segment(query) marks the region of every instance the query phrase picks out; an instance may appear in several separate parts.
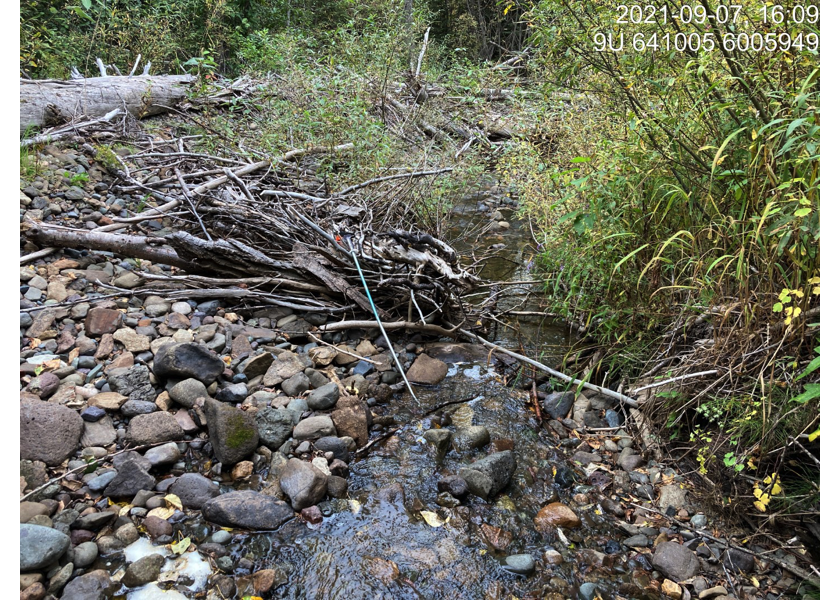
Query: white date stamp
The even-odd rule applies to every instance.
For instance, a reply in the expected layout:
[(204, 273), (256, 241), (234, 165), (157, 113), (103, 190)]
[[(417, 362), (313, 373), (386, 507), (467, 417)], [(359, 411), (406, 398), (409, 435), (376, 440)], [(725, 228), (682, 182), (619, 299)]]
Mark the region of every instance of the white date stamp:
[(819, 27), (820, 11), (818, 3), (806, 3), (786, 6), (766, 4), (750, 9), (738, 4), (720, 4), (714, 7), (707, 0), (693, 4), (678, 5), (622, 4), (615, 8), (612, 30), (595, 32), (592, 38), (594, 49), (599, 52), (713, 52), (719, 50), (727, 52), (791, 52), (808, 51), (818, 54), (820, 43)]

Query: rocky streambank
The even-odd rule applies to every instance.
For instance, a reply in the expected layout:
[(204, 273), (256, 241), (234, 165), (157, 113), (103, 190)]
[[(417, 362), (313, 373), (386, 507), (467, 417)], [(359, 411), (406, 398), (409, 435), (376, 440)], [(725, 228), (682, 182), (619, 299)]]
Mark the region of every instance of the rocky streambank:
[[(690, 479), (658, 461), (635, 439), (621, 407), (609, 398), (588, 392), (578, 395), (541, 386), (539, 420), (527, 394), (500, 385), (502, 366), (483, 348), (394, 333), (392, 337), (398, 359), (419, 393), (419, 406), (406, 394), (393, 360), (376, 328), (321, 332), (319, 327), (340, 320), (330, 312), (273, 306), (244, 306), (203, 292), (173, 300), (164, 286), (154, 287), (154, 275), (173, 273), (171, 267), (100, 252), (64, 250), (37, 259), (20, 268), (20, 599), (93, 599), (347, 597), (581, 598), (730, 598), (775, 600), (789, 595), (798, 582), (778, 565), (795, 563), (790, 554), (754, 543), (740, 548), (729, 543), (728, 527), (697, 498)], [(72, 150), (50, 147), (44, 151), (45, 171), (21, 181), (21, 218), (96, 228), (129, 216), (125, 207), (141, 199), (113, 193), (104, 172)], [(150, 235), (168, 226), (166, 218), (142, 223)]]

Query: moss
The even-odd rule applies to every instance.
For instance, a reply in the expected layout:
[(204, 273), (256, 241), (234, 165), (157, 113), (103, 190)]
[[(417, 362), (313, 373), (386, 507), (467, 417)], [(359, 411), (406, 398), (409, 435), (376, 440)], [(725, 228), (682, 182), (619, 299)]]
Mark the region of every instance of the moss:
[(244, 414), (239, 414), (228, 420), (225, 443), (230, 449), (237, 449), (252, 442), (255, 432), (253, 427)]

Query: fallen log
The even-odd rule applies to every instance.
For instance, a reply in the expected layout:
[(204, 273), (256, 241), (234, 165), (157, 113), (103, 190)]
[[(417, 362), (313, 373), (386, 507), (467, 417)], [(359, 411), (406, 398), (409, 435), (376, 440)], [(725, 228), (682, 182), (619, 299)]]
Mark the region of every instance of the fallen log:
[(137, 118), (162, 113), (186, 98), (187, 85), (195, 79), (192, 75), (170, 75), (156, 76), (142, 75), (131, 77), (103, 77), (67, 80), (20, 80), (20, 133), (32, 127), (40, 128), (64, 123), (83, 116), (93, 119), (104, 116), (116, 109), (123, 109)]

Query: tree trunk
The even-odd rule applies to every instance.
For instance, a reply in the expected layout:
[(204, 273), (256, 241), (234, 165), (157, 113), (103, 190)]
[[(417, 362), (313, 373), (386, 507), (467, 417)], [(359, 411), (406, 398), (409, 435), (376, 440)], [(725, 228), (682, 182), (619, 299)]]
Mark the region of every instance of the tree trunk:
[(185, 98), (187, 85), (195, 78), (190, 75), (176, 75), (154, 76), (143, 75), (131, 77), (102, 77), (63, 81), (59, 80), (20, 80), (20, 133), (31, 127), (43, 127), (61, 124), (84, 115), (90, 118), (102, 117), (116, 108), (125, 109), (137, 118), (164, 112)]

